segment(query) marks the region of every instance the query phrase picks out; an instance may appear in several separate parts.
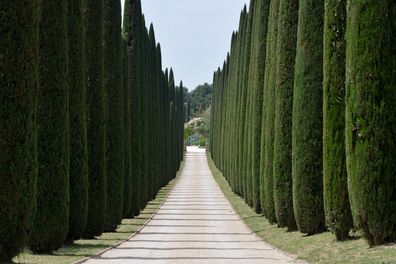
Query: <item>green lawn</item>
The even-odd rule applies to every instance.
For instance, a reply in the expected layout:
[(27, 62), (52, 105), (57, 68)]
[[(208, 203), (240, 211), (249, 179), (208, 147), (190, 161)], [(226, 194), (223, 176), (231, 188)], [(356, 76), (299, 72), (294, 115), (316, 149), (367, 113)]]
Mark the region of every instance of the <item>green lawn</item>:
[[(49, 255), (35, 255), (27, 250), (12, 260), (16, 263), (25, 264), (68, 264), (73, 263), (90, 256), (93, 256), (105, 250), (126, 240), (134, 234), (150, 219), (165, 199), (177, 180), (177, 178), (173, 180), (166, 186), (161, 189), (154, 200), (149, 202), (145, 209), (144, 209), (139, 216), (133, 219), (124, 219), (116, 232), (110, 233), (104, 233), (102, 236), (98, 237), (94, 240), (81, 240), (75, 241), (75, 244), (69, 246), (65, 246)], [(182, 163), (181, 168), (184, 167)]]
[(298, 232), (286, 232), (286, 228), (279, 228), (275, 225), (271, 225), (263, 216), (256, 213), (249, 206), (245, 204), (242, 198), (233, 193), (228, 183), (221, 172), (215, 166), (208, 154), (208, 159), (210, 167), (215, 178), (221, 189), (236, 211), (249, 227), (259, 236), (268, 243), (284, 251), (294, 255), (299, 259), (308, 261), (309, 263), (332, 264), (345, 264), (349, 263), (364, 264), (392, 264), (396, 263), (396, 244), (369, 248), (366, 242), (356, 234), (352, 240), (341, 242), (336, 242), (334, 235), (329, 232), (307, 237)]

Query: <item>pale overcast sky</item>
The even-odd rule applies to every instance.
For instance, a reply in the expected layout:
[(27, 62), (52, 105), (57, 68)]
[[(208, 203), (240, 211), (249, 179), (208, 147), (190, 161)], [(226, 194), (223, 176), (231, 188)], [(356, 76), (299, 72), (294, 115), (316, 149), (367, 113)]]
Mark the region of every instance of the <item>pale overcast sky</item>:
[(154, 24), (157, 42), (161, 42), (163, 64), (163, 68), (170, 67), (174, 69), (176, 81), (183, 80), (184, 86), (192, 90), (198, 85), (206, 82), (212, 83), (213, 73), (217, 67), (222, 66), (223, 62), (230, 47), (231, 37), (233, 30), (237, 30), (241, 11), (244, 5), (249, 3), (249, 0), (142, 0), (142, 7), (146, 20), (147, 28), (151, 22)]

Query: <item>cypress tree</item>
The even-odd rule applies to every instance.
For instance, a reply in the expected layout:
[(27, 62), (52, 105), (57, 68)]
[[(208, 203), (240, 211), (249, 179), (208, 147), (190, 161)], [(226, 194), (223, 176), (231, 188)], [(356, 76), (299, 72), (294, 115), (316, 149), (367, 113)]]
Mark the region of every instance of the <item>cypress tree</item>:
[(139, 62), (141, 63), (140, 68), (139, 74), (141, 75), (140, 82), (140, 92), (141, 96), (140, 100), (141, 104), (140, 108), (141, 114), (141, 132), (142, 130), (140, 141), (141, 139), (141, 153), (142, 159), (141, 157), (142, 165), (141, 179), (142, 197), (142, 209), (147, 202), (148, 196), (147, 191), (148, 187), (146, 178), (147, 176), (147, 160), (146, 158), (147, 144), (145, 144), (146, 140), (147, 133), (146, 128), (147, 119), (146, 119), (144, 114), (146, 102), (145, 103), (147, 81), (145, 71), (146, 73), (147, 60), (146, 53), (146, 35), (147, 29), (146, 31), (145, 25), (144, 16), (141, 16), (141, 20), (140, 33), (142, 38), (140, 42), (140, 59), (143, 59)]
[[(131, 78), (130, 76), (131, 83), (129, 87), (131, 95), (131, 165), (131, 186), (132, 190), (131, 197), (131, 206), (129, 216), (134, 216), (138, 215), (141, 207), (142, 199), (141, 195), (142, 191), (141, 189), (142, 173), (142, 154), (141, 156), (142, 148), (142, 130), (141, 132), (142, 125), (141, 102), (141, 84), (137, 81), (137, 77), (139, 73), (139, 68), (135, 66), (134, 70), (130, 70)], [(136, 55), (138, 50), (134, 51), (133, 49), (127, 48), (131, 52), (135, 52), (135, 57), (130, 57), (129, 61), (134, 61), (139, 60), (140, 62), (140, 57)], [(130, 68), (134, 65), (139, 65), (139, 62), (134, 62), (134, 64), (129, 63)]]
[(345, 148), (345, 72), (345, 52), (346, 44), (345, 37), (346, 15), (346, 0), (325, 0), (325, 7), (324, 32), (324, 57), (323, 70), (324, 74), (323, 89), (323, 164), (324, 190), (324, 201), (326, 221), (327, 226), (335, 233), (337, 240), (343, 240), (347, 238), (350, 230), (353, 225), (348, 195)]
[(254, 50), (255, 54), (252, 58), (254, 67), (252, 70), (252, 78), (251, 83), (253, 91), (253, 105), (252, 112), (253, 110), (252, 123), (252, 148), (251, 152), (252, 158), (252, 205), (256, 212), (261, 212), (260, 193), (260, 160), (261, 150), (260, 146), (261, 138), (261, 134), (263, 99), (263, 88), (265, 68), (266, 48), (266, 40), (268, 25), (269, 0), (256, 0), (255, 17), (255, 28), (254, 32), (255, 37)]
[(298, 0), (280, 0), (278, 23), (277, 48), (276, 51), (277, 57), (276, 68), (275, 105), (275, 119), (273, 171), (274, 175), (274, 200), (276, 219), (280, 227), (287, 227), (289, 231), (296, 229), (296, 224), (294, 219), (292, 189), (292, 119), (293, 97), (294, 69), (296, 50), (297, 27), (298, 19)]
[[(231, 40), (231, 51), (227, 55), (226, 62), (227, 66), (226, 77), (226, 87), (227, 85), (226, 96), (227, 106), (225, 114), (225, 125), (226, 129), (232, 126), (232, 122), (235, 111), (235, 107), (232, 107), (231, 105), (235, 99), (233, 95), (234, 91), (233, 86), (231, 82), (231, 76), (233, 69), (233, 60), (236, 58), (233, 56), (235, 48), (235, 32), (233, 32)], [(231, 131), (227, 131), (224, 141), (225, 155), (225, 164), (224, 173), (227, 177), (227, 181), (231, 184), (232, 180), (231, 159), (231, 151), (230, 151), (232, 144), (230, 142), (232, 134)]]
[[(236, 33), (235, 46), (234, 56), (235, 56), (232, 78), (230, 78), (230, 82), (235, 95), (235, 101), (234, 99), (235, 109), (234, 116), (235, 122), (232, 126), (236, 128), (231, 139), (234, 143), (231, 149), (232, 154), (231, 157), (233, 165), (231, 169), (233, 173), (231, 177), (233, 188), (237, 195), (241, 195), (240, 175), (238, 172), (238, 164), (239, 154), (238, 147), (239, 131), (239, 126), (234, 125), (239, 123), (240, 109), (240, 91), (239, 80), (241, 63), (240, 63), (242, 55), (241, 56), (241, 51), (244, 22), (244, 18), (246, 14), (246, 10), (245, 8), (241, 11), (238, 32)], [(220, 103), (221, 97), (221, 92), (219, 83), (220, 77), (220, 69), (218, 68), (216, 75), (216, 82), (218, 87), (218, 91), (217, 116), (221, 113), (221, 107)], [(218, 134), (215, 141), (218, 142)]]
[[(223, 121), (224, 119), (224, 113), (220, 113), (219, 116), (219, 162), (219, 167), (223, 172), (224, 170), (224, 159), (225, 161), (224, 154), (224, 145), (223, 143), (225, 134)], [(225, 90), (226, 92), (225, 85), (225, 73), (226, 63), (224, 60), (222, 69), (220, 71), (219, 82), (221, 89), (221, 94), (220, 101), (221, 109), (225, 109), (226, 104), (225, 95)], [(242, 157), (241, 159), (241, 166), (240, 168), (242, 172)]]
[(348, 183), (353, 219), (356, 227), (362, 229), (370, 245), (377, 245), (389, 240), (396, 240), (396, 178), (394, 174), (396, 167), (396, 145), (394, 136), (396, 121), (396, 71), (396, 3), (390, 0), (380, 1), (371, 0), (367, 1), (348, 0), (346, 42), (346, 148)]
[[(166, 141), (170, 145), (171, 140), (170, 137), (171, 137), (170, 132), (170, 101), (169, 80), (169, 76), (168, 69), (166, 69), (164, 73), (164, 83), (163, 87), (165, 96), (164, 100), (165, 102), (164, 108), (165, 108), (164, 114), (165, 128), (164, 126), (165, 135), (164, 137)], [(171, 179), (172, 175), (172, 166), (170, 161), (171, 153), (171, 148), (169, 145), (166, 149), (166, 158), (165, 156), (166, 162), (166, 180), (168, 181)]]
[(0, 162), (0, 262), (9, 262), (26, 244), (27, 232), (36, 204), (37, 154), (37, 135), (36, 118), (38, 83), (39, 9), (38, 1), (1, 1), (0, 7), (0, 64)]
[(170, 127), (169, 131), (170, 135), (170, 145), (172, 149), (171, 150), (170, 161), (172, 170), (171, 171), (171, 178), (175, 174), (177, 169), (176, 166), (176, 152), (175, 145), (176, 147), (175, 128), (176, 117), (175, 96), (175, 90), (174, 75), (172, 67), (170, 70), (169, 77), (169, 85), (168, 83), (170, 98)]
[[(252, 204), (252, 189), (251, 166), (251, 156), (249, 152), (251, 139), (251, 115), (252, 99), (253, 90), (250, 84), (249, 86), (250, 77), (250, 73), (252, 69), (251, 59), (254, 52), (252, 44), (254, 38), (253, 29), (254, 16), (255, 0), (251, 0), (249, 6), (248, 25), (246, 39), (246, 67), (244, 75), (244, 83), (246, 91), (245, 119), (244, 138), (244, 142), (242, 146), (243, 168), (242, 172), (245, 179), (245, 186), (246, 191), (245, 198), (246, 203), (251, 206)], [(228, 73), (229, 64), (227, 59), (224, 70), (224, 79), (226, 106), (227, 107), (229, 89), (227, 85)], [(228, 134), (224, 125), (224, 137)], [(228, 113), (224, 113), (225, 116)]]
[(178, 97), (179, 95), (179, 112), (178, 129), (178, 146), (179, 150), (178, 163), (178, 169), (180, 166), (180, 164), (183, 159), (184, 149), (184, 139), (183, 141), (184, 135), (184, 121), (185, 117), (184, 104), (183, 86), (183, 82), (181, 80), (180, 84)]
[[(236, 84), (234, 80), (238, 68), (236, 63), (238, 58), (238, 32), (233, 32), (230, 57), (229, 75), (228, 78), (228, 84), (230, 91), (230, 107), (229, 111), (231, 112), (228, 118), (228, 127), (234, 127), (234, 122), (237, 116), (237, 109), (236, 107), (238, 99), (236, 95), (237, 93), (237, 89)], [(235, 156), (235, 144), (232, 143), (235, 142), (236, 133), (237, 129), (232, 129), (229, 134), (227, 143), (228, 147), (228, 158), (229, 160), (227, 168), (229, 172), (228, 179), (233, 190), (236, 191), (236, 183), (235, 164), (234, 160)], [(217, 83), (217, 77), (215, 72), (213, 84)], [(213, 148), (212, 149), (213, 142), (211, 146), (211, 152)], [(211, 125), (215, 125), (213, 121)], [(216, 107), (213, 103), (212, 106)]]
[(155, 72), (156, 66), (155, 46), (156, 48), (155, 34), (153, 24), (150, 24), (148, 36), (148, 44), (149, 62), (147, 71), (148, 85), (147, 108), (145, 109), (149, 121), (148, 124), (148, 139), (147, 137), (148, 153), (149, 154), (147, 157), (149, 162), (148, 166), (149, 172), (149, 201), (155, 197), (156, 176), (158, 163), (157, 153), (158, 154), (157, 146), (155, 143), (156, 136), (155, 133), (155, 129), (157, 122), (155, 113), (157, 105), (156, 102), (156, 79)]
[[(235, 121), (234, 126), (239, 123), (240, 111), (240, 91), (239, 80), (241, 63), (240, 63), (242, 55), (241, 56), (241, 51), (244, 22), (246, 14), (246, 7), (241, 12), (240, 16), (239, 25), (238, 31), (236, 35), (235, 46), (235, 61), (233, 70), (234, 74), (230, 80), (235, 94), (235, 110), (234, 117)], [(232, 157), (233, 165), (232, 167), (233, 175), (231, 178), (233, 188), (236, 194), (241, 195), (240, 175), (238, 172), (239, 158), (238, 143), (240, 130), (240, 126), (236, 126), (232, 141), (234, 142), (231, 152), (233, 153), (231, 157)], [(216, 72), (216, 78), (215, 83), (216, 81), (218, 89), (217, 96), (217, 120), (221, 112), (221, 98), (220, 75), (220, 68), (218, 68)], [(218, 139), (219, 135), (216, 131), (216, 143), (218, 146)], [(216, 161), (216, 165), (218, 166), (218, 161)], [(218, 121), (214, 123), (217, 125)], [(216, 160), (218, 159), (216, 156)]]
[(86, 58), (86, 68), (87, 107), (88, 152), (89, 174), (89, 189), (87, 227), (84, 233), (84, 238), (92, 238), (103, 233), (105, 221), (106, 201), (106, 155), (105, 134), (106, 130), (105, 123), (105, 93), (103, 76), (104, 72), (104, 68), (103, 31), (102, 25), (103, 21), (103, 0), (86, 0), (86, 38), (85, 42)]
[(141, 70), (142, 78), (142, 84), (141, 88), (142, 104), (141, 108), (142, 114), (142, 131), (143, 131), (141, 140), (142, 144), (142, 161), (143, 170), (142, 172), (143, 206), (149, 201), (150, 197), (150, 181), (151, 177), (150, 158), (150, 144), (151, 140), (149, 135), (150, 131), (150, 116), (148, 110), (149, 106), (150, 108), (149, 101), (150, 92), (149, 89), (150, 85), (149, 80), (149, 75), (148, 71), (150, 58), (148, 52), (149, 41), (147, 27), (146, 29), (144, 16), (141, 17), (141, 24), (142, 40), (141, 44), (142, 56), (142, 72)]
[[(105, 231), (113, 231), (121, 221), (123, 216), (124, 156), (123, 149), (124, 145), (123, 138), (123, 115), (124, 111), (123, 106), (122, 63), (121, 28), (121, 4), (119, 0), (104, 0), (104, 22), (103, 26), (104, 34), (104, 81), (106, 93), (106, 170), (107, 191)], [(130, 146), (130, 141), (127, 145)]]
[[(132, 217), (138, 214), (143, 204), (141, 185), (143, 164), (142, 155), (142, 135), (141, 90), (142, 85), (141, 80), (142, 74), (141, 59), (143, 55), (141, 51), (141, 5), (139, 0), (130, 0), (125, 1), (124, 14), (123, 33), (126, 39), (127, 50), (124, 59), (128, 65), (128, 78), (129, 84), (125, 83), (125, 94), (124, 98), (125, 106), (125, 124), (124, 128), (125, 138), (125, 158), (131, 162), (125, 162), (125, 172), (129, 175), (125, 175), (125, 179), (130, 179), (129, 187), (130, 191), (129, 200), (129, 206), (124, 206), (124, 216)], [(130, 144), (127, 143), (129, 140)]]
[(84, 54), (84, 38), (83, 11), (82, 0), (72, 0), (68, 2), (68, 29), (69, 59), (69, 87), (70, 125), (70, 167), (69, 171), (70, 181), (70, 197), (69, 220), (69, 229), (67, 238), (70, 242), (81, 237), (85, 229), (87, 220), (88, 200), (88, 166), (86, 114), (86, 100)]
[(323, 17), (324, 5), (322, 1), (299, 0), (299, 12), (295, 69), (292, 126), (292, 168), (293, 190), (293, 203), (295, 218), (299, 231), (303, 233), (312, 234), (323, 231), (324, 227), (323, 192), (322, 167), (322, 132), (323, 128), (322, 121), (322, 98), (323, 94), (322, 89), (323, 74), (322, 70), (323, 56), (323, 36), (317, 32), (323, 32)]
[[(242, 150), (243, 148), (245, 114), (246, 98), (246, 91), (243, 84), (246, 61), (245, 53), (246, 49), (246, 34), (247, 28), (248, 14), (246, 5), (245, 5), (241, 15), (241, 22), (240, 49), (238, 65), (239, 65), (237, 83), (238, 88), (239, 92), (238, 100), (238, 119), (237, 124), (239, 124), (238, 128), (237, 143), (237, 157), (236, 172), (239, 176), (238, 183), (238, 190), (241, 196), (245, 198), (245, 190), (246, 184), (245, 184), (242, 172), (243, 164)], [(223, 75), (221, 72), (221, 88), (222, 92), (220, 97), (222, 100), (223, 86)], [(220, 133), (219, 137), (221, 140), (222, 136)], [(222, 105), (220, 103), (220, 109), (222, 109)], [(218, 145), (222, 146), (221, 144)]]
[(157, 144), (160, 146), (159, 159), (158, 184), (158, 189), (167, 184), (166, 183), (165, 174), (167, 165), (166, 164), (166, 150), (167, 146), (165, 140), (164, 142), (165, 136), (165, 108), (166, 106), (165, 101), (164, 78), (162, 67), (162, 55), (161, 46), (158, 42), (156, 48), (156, 52), (157, 64), (156, 62), (157, 70), (157, 79), (159, 102), (158, 101), (159, 106), (157, 112), (158, 117), (157, 132), (158, 133), (157, 140)]
[[(136, 182), (133, 181), (133, 176), (131, 168), (136, 162), (135, 159), (133, 163), (131, 158), (133, 147), (131, 140), (134, 138), (131, 136), (132, 128), (131, 119), (132, 121), (131, 110), (132, 105), (131, 102), (131, 79), (130, 50), (128, 47), (128, 40), (125, 38), (123, 38), (123, 52), (122, 56), (123, 62), (123, 127), (123, 156), (124, 164), (123, 173), (124, 177), (123, 200), (123, 217), (131, 217), (130, 211), (136, 201), (132, 197), (133, 193)], [(134, 111), (134, 116), (138, 115)]]
[(50, 252), (61, 247), (68, 233), (69, 207), (69, 127), (68, 66), (67, 16), (67, 1), (43, 1), (41, 5), (40, 36), (39, 63), (39, 89), (37, 122), (38, 126), (38, 171), (37, 194), (37, 212), (32, 224), (29, 240), (29, 246), (34, 253)]
[(261, 177), (263, 177), (264, 188), (264, 201), (262, 201), (262, 207), (265, 215), (271, 224), (276, 222), (274, 199), (273, 163), (274, 147), (274, 125), (275, 107), (274, 96), (276, 81), (276, 68), (277, 56), (276, 51), (277, 45), (278, 23), (279, 4), (281, 0), (271, 0), (270, 7), (268, 25), (267, 44), (265, 69), (264, 86), (263, 121), (262, 140), (261, 144), (262, 148), (261, 155)]
[(156, 143), (159, 149), (158, 154), (158, 161), (156, 187), (156, 192), (163, 186), (165, 185), (163, 172), (166, 166), (165, 163), (165, 147), (168, 147), (164, 143), (163, 139), (164, 119), (163, 115), (165, 107), (164, 100), (163, 78), (162, 71), (162, 54), (161, 47), (158, 42), (155, 49), (156, 55), (156, 77), (157, 85), (156, 83), (157, 91), (157, 103), (158, 105), (156, 114), (157, 118), (156, 127)]

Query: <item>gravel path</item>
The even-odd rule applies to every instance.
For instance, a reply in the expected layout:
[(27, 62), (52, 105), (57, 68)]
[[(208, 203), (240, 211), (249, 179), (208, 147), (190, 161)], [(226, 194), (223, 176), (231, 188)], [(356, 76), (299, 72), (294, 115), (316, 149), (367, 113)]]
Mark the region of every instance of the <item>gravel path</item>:
[(193, 264), (198, 263), (213, 264), (232, 263), (255, 264), (273, 264), (296, 263), (291, 257), (265, 243), (248, 228), (235, 212), (216, 183), (208, 166), (205, 152), (197, 148), (190, 147), (187, 152), (184, 170), (176, 185), (164, 203), (150, 222), (137, 234), (131, 239), (97, 257), (92, 258), (86, 262), (90, 264), (99, 263), (128, 263), (139, 264), (143, 263), (164, 264)]

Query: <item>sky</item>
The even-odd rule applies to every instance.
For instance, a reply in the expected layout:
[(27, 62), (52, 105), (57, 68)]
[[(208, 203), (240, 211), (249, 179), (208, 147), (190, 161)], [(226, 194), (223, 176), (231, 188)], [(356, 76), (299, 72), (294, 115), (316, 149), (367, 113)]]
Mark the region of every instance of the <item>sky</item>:
[(142, 0), (142, 9), (145, 16), (147, 28), (152, 22), (154, 25), (156, 41), (161, 43), (163, 68), (173, 68), (175, 76), (177, 82), (183, 81), (183, 86), (188, 88), (191, 91), (197, 86), (206, 82), (212, 84), (213, 72), (222, 65), (230, 48), (232, 31), (237, 30), (241, 11), (244, 5), (248, 5), (249, 0)]

